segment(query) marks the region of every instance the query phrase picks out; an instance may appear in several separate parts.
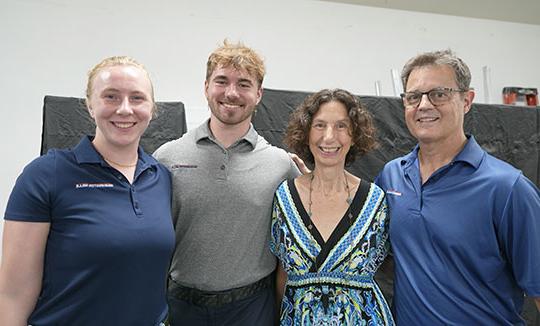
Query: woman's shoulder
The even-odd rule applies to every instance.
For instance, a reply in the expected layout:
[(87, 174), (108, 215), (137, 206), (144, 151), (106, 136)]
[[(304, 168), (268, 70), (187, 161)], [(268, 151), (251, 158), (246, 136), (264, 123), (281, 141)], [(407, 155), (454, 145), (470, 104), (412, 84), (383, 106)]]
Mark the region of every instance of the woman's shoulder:
[(56, 159), (60, 156), (65, 155), (69, 150), (50, 149), (47, 153), (36, 158), (35, 158), (27, 164), (23, 170), (23, 174), (34, 173), (38, 174), (49, 173), (54, 170), (56, 163)]
[(372, 196), (381, 197), (385, 197), (385, 193), (383, 189), (373, 182), (365, 179), (360, 179), (359, 183), (359, 189), (361, 188), (360, 187), (364, 187), (371, 195)]
[(312, 176), (312, 174), (304, 174), (299, 176), (298, 176), (293, 179), (292, 180), (296, 187), (299, 188), (305, 188), (309, 189), (310, 184)]

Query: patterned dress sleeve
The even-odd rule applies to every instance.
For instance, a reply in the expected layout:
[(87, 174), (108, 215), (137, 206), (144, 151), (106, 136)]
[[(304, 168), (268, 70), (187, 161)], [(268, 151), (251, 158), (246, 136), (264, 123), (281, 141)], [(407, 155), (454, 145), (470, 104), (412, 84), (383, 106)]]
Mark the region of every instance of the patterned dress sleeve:
[(270, 244), (269, 242), (270, 251), (282, 262), (282, 258), (280, 255), (279, 248), (278, 250), (281, 237), (280, 227), (278, 226), (281, 218), (279, 205), (276, 194), (274, 197), (272, 208), (271, 226), (270, 233), (271, 231), (270, 238)]
[(390, 249), (389, 232), (389, 215), (387, 203), (385, 194), (381, 191), (380, 196), (383, 196), (379, 206), (375, 214), (375, 220), (377, 224), (376, 234), (377, 240), (377, 244), (375, 253), (373, 261), (373, 265), (375, 270), (379, 268), (387, 256)]

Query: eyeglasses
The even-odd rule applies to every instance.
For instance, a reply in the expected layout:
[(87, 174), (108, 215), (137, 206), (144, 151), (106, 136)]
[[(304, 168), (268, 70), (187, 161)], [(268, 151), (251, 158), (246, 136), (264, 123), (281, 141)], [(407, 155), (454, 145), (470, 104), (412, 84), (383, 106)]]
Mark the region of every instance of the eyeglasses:
[(405, 106), (405, 107), (414, 108), (418, 107), (423, 97), (423, 95), (427, 95), (430, 102), (435, 106), (441, 105), (446, 103), (450, 101), (452, 93), (457, 92), (457, 93), (466, 92), (467, 90), (456, 89), (448, 88), (436, 88), (425, 92), (407, 92), (400, 94), (401, 97)]

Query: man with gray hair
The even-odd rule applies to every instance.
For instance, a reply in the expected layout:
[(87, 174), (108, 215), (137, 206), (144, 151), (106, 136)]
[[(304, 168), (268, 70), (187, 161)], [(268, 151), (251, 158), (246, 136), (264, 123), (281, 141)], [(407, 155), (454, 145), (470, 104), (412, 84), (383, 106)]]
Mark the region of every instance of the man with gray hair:
[(394, 311), (396, 324), (404, 325), (525, 325), (520, 315), (525, 294), (534, 298), (540, 310), (540, 193), (537, 187), (517, 169), (485, 152), (471, 135), (466, 135), (463, 126), (465, 114), (469, 111), (475, 94), (470, 88), (471, 75), (468, 66), (449, 50), (421, 54), (409, 60), (403, 69), (402, 78), (405, 91), (402, 95), (407, 127), (419, 143), (411, 153), (387, 163), (375, 182), (386, 191), (391, 218), (390, 234), (395, 262)]

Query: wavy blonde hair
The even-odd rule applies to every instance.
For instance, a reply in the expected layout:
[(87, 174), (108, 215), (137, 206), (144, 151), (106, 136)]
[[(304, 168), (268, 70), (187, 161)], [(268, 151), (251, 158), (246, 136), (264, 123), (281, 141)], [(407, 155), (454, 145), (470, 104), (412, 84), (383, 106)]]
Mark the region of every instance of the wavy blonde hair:
[(233, 67), (238, 70), (244, 70), (258, 81), (260, 88), (262, 85), (265, 74), (265, 67), (264, 62), (260, 55), (258, 54), (252, 49), (240, 42), (235, 44), (229, 43), (227, 39), (225, 39), (222, 45), (212, 52), (209, 57), (207, 62), (206, 81), (209, 81), (209, 78), (217, 67)]

